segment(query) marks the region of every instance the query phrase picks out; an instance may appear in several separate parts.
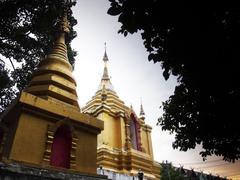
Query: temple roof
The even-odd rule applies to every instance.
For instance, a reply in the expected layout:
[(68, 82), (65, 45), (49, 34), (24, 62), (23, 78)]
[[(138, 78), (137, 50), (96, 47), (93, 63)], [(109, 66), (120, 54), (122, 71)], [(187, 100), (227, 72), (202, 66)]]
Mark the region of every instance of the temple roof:
[(107, 62), (109, 61), (106, 50), (106, 46), (105, 45), (105, 50), (103, 58), (104, 66), (103, 72), (102, 76), (101, 81), (95, 94), (89, 102), (87, 102), (86, 106), (82, 108), (82, 112), (86, 112), (90, 113), (98, 111), (98, 109), (106, 108), (110, 109), (111, 112), (115, 112), (116, 113), (120, 111), (124, 112), (125, 111), (128, 109), (124, 104), (124, 102), (120, 99), (115, 91), (110, 79), (110, 77), (108, 71)]

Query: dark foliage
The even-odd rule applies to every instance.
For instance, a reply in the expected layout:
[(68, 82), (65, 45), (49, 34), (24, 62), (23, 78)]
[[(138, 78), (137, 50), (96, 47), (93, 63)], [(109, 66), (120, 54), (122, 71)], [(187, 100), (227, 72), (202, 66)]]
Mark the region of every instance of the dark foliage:
[(161, 173), (161, 179), (164, 180), (200, 180), (198, 179), (205, 180), (226, 180), (228, 179), (219, 176), (215, 176), (210, 174), (206, 174), (202, 172), (193, 171), (195, 170), (193, 169), (184, 169), (183, 167), (179, 167), (179, 168), (173, 166), (172, 163), (167, 163), (169, 162), (164, 163), (164, 161), (161, 165), (161, 170), (160, 175)]
[(190, 179), (185, 176), (187, 175), (185, 175), (171, 164), (172, 163), (162, 163), (161, 166), (160, 175), (161, 173), (161, 179), (164, 180), (185, 180)]
[[(32, 73), (36, 69), (38, 64), (48, 52), (54, 41), (57, 29), (57, 23), (63, 14), (64, 4), (64, 0), (54, 0), (50, 1), (44, 0), (5, 0), (0, 2), (0, 44), (1, 70), (1, 83), (0, 90), (1, 94), (0, 101), (0, 113), (10, 103), (12, 99), (16, 97), (17, 93), (23, 89), (29, 81)], [(74, 65), (76, 53), (75, 51), (71, 49), (70, 44), (71, 40), (76, 37), (76, 33), (71, 27), (70, 33), (67, 38), (67, 44), (69, 52), (69, 60), (72, 65)], [(68, 10), (68, 16), (72, 27), (77, 23), (76, 19), (72, 16), (72, 11)], [(16, 67), (9, 68), (11, 64)]]
[(4, 63), (1, 59), (0, 62), (0, 92), (1, 102), (0, 111), (1, 111), (9, 104), (10, 104), (12, 97), (14, 97), (14, 93), (13, 84), (8, 74), (9, 74), (9, 71), (4, 67)]
[(148, 59), (154, 61), (154, 63), (159, 62), (164, 70), (163, 75), (167, 80), (171, 74), (178, 77), (178, 84), (175, 89), (174, 93), (163, 105), (164, 114), (159, 120), (158, 124), (161, 125), (163, 130), (167, 130), (175, 134), (175, 141), (173, 147), (185, 151), (192, 148), (195, 148), (196, 144), (201, 144), (203, 148), (201, 155), (204, 157), (214, 154), (218, 156), (223, 156), (224, 160), (234, 161), (240, 158), (240, 133), (238, 123), (239, 119), (240, 95), (239, 67), (237, 62), (240, 58), (240, 7), (226, 0), (223, 4), (219, 1), (179, 1), (145, 0), (141, 1), (133, 0), (110, 0), (111, 6), (107, 13), (111, 15), (119, 15), (118, 21), (122, 24), (121, 29), (118, 31), (126, 36), (129, 33), (134, 33), (140, 30), (146, 49), (149, 53)]

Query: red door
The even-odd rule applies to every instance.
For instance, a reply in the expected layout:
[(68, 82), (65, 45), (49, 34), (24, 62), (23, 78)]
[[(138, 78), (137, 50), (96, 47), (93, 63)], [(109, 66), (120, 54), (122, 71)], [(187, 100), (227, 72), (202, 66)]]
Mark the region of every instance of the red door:
[(72, 138), (71, 131), (69, 127), (65, 125), (63, 125), (59, 127), (55, 133), (52, 146), (51, 153), (50, 161), (50, 165), (57, 167), (70, 168), (70, 158), (71, 150)]

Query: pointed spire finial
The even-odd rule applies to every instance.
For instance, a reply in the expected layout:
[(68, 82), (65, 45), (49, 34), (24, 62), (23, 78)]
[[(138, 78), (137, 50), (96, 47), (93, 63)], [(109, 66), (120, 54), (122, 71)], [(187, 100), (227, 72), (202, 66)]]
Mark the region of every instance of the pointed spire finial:
[(68, 20), (68, 13), (70, 10), (72, 8), (70, 7), (76, 3), (71, 0), (66, 0), (64, 1), (63, 12), (62, 16), (58, 21), (58, 26), (60, 33), (67, 33), (67, 35), (70, 31), (70, 22)]
[(142, 97), (141, 99), (140, 112), (140, 118), (145, 119), (145, 111), (144, 113), (142, 102)]
[(57, 21), (57, 32), (55, 44), (58, 43), (66, 44), (65, 43), (65, 35), (70, 33), (70, 23), (68, 19), (68, 15), (67, 11), (68, 13), (70, 6), (69, 8), (66, 4), (65, 6), (65, 9), (63, 10), (63, 14)]
[(115, 92), (113, 87), (110, 81), (110, 77), (108, 73), (108, 66), (107, 68), (108, 57), (106, 51), (106, 41), (104, 44), (105, 47), (104, 48), (105, 50), (103, 58), (104, 65), (104, 69), (102, 77), (101, 82), (98, 89), (99, 90), (103, 89), (104, 84), (106, 89), (107, 90), (112, 90), (110, 91)]
[(107, 64), (108, 59), (106, 51), (106, 42), (104, 43), (105, 47), (105, 50), (103, 59), (104, 63), (104, 71), (102, 79), (106, 80), (110, 80), (108, 73)]
[(105, 63), (106, 66), (106, 62), (109, 61), (108, 58), (106, 51), (106, 43), (105, 41), (104, 46), (105, 50), (103, 60)]
[(62, 20), (61, 18), (59, 25), (60, 23), (59, 27), (60, 26), (59, 28), (60, 32), (67, 33), (71, 32), (70, 31), (70, 22), (69, 22), (67, 17), (67, 13), (65, 12), (62, 18)]

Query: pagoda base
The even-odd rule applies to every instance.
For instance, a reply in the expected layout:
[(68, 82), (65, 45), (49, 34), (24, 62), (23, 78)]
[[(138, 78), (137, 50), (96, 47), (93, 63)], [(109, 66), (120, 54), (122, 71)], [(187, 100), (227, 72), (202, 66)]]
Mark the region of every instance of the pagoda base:
[(104, 180), (108, 179), (107, 176), (101, 175), (96, 175), (81, 173), (72, 171), (57, 169), (52, 169), (35, 167), (19, 163), (8, 163), (0, 162), (0, 179), (15, 180), (15, 179), (26, 180), (64, 180), (62, 179), (74, 180), (78, 179), (79, 180)]
[[(160, 179), (160, 163), (157, 162), (152, 159), (151, 156), (145, 153), (132, 149), (125, 151), (117, 149), (110, 149), (112, 148), (105, 146), (100, 147), (102, 148), (98, 148), (97, 155), (97, 163), (98, 167), (104, 169), (106, 173), (107, 171), (112, 172), (113, 176), (117, 175), (118, 174), (122, 174), (133, 177), (137, 176), (139, 171), (141, 171), (144, 173), (144, 177), (148, 179), (149, 180), (153, 180)], [(112, 177), (108, 175), (108, 177), (110, 177), (111, 178)]]

